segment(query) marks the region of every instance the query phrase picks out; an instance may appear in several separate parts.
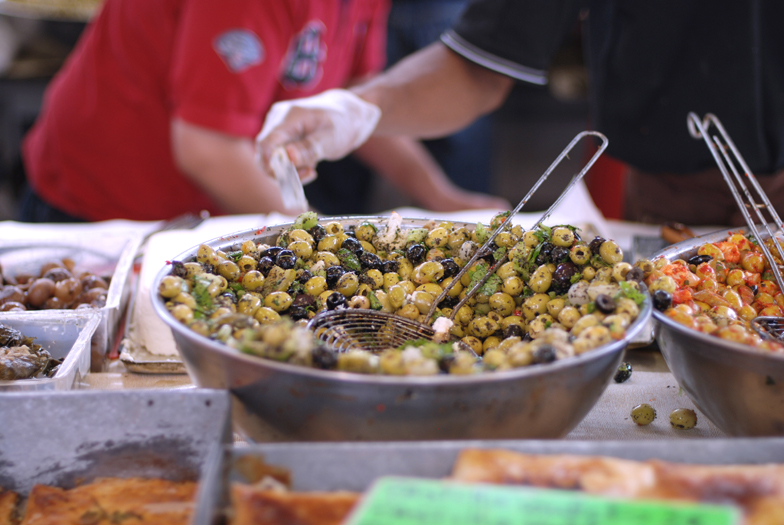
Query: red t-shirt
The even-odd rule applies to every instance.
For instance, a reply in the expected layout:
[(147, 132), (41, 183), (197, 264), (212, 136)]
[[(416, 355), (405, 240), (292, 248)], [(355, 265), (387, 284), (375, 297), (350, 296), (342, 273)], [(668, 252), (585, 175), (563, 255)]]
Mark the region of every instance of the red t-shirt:
[(381, 70), (384, 59), (385, 27), (389, 0), (107, 0), (96, 20), (85, 30), (85, 34), (47, 91), (40, 116), (24, 142), (23, 153), (28, 179), (35, 192), (51, 205), (67, 213), (90, 220), (121, 218), (141, 220), (161, 219), (205, 209), (216, 215), (222, 213), (216, 204), (176, 167), (171, 150), (170, 123), (173, 117), (234, 136), (255, 137), (270, 106), (275, 101), (307, 96), (332, 88), (345, 86), (348, 80)]

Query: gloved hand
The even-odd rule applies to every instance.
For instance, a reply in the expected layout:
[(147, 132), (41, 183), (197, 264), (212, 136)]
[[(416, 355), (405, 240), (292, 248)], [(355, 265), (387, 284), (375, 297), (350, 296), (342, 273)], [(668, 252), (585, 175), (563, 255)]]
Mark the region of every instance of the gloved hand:
[(256, 139), (256, 153), (259, 164), (267, 173), (273, 174), (269, 164), (274, 149), (283, 145), (304, 184), (315, 179), (315, 166), (321, 160), (337, 160), (347, 155), (366, 141), (374, 130), (381, 116), (381, 109), (344, 89), (333, 89), (311, 97), (278, 102), (273, 105), (267, 115), (262, 129)]

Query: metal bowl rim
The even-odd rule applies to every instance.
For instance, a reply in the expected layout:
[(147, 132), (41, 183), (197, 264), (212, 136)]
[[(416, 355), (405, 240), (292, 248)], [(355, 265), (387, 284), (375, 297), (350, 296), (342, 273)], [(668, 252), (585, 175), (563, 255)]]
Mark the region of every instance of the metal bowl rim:
[[(169, 273), (169, 264), (159, 270), (153, 282), (151, 297), (156, 313), (171, 329), (192, 342), (218, 352), (232, 358), (238, 358), (250, 363), (277, 371), (325, 380), (355, 383), (401, 385), (436, 385), (440, 386), (511, 381), (528, 377), (540, 376), (579, 366), (585, 363), (598, 360), (606, 355), (622, 352), (628, 343), (644, 326), (652, 311), (652, 301), (648, 296), (640, 309), (640, 313), (626, 331), (624, 338), (603, 347), (540, 366), (529, 366), (501, 372), (486, 372), (470, 375), (439, 374), (434, 376), (391, 376), (376, 374), (363, 374), (319, 369), (290, 364), (243, 353), (224, 344), (212, 340), (198, 334), (176, 320), (166, 308), (163, 302), (155, 291), (162, 278)], [(230, 242), (239, 237), (251, 235), (260, 236), (272, 234), (277, 229), (282, 230), (290, 227), (293, 222), (261, 228), (254, 228), (220, 236), (201, 243), (183, 252), (171, 260), (181, 261), (193, 258), (201, 244), (211, 245)], [(331, 217), (319, 218), (319, 224), (339, 220), (350, 220), (359, 223), (369, 220), (388, 220), (387, 217), (350, 216), (352, 217)], [(434, 222), (432, 219), (419, 219), (403, 218), (404, 224), (408, 221)], [(476, 223), (468, 223), (457, 221), (448, 221), (454, 224), (474, 225)]]

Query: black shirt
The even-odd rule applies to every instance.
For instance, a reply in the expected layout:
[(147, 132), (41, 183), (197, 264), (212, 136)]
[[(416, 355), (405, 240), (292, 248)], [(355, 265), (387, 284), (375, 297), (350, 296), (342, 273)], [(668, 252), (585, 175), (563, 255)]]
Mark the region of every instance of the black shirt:
[(710, 0), (652, 0), (647, 2), (620, 0), (474, 0), (453, 29), (441, 36), (447, 46), (471, 61), (523, 81), (541, 84), (547, 83), (547, 68), (565, 36), (583, 12), (586, 62), (588, 66), (593, 127), (608, 136), (610, 154), (644, 171), (688, 173), (716, 166), (705, 144), (690, 137), (686, 122), (690, 110), (701, 116), (709, 112), (716, 114), (755, 174), (762, 175), (784, 167), (784, 2), (777, 0), (752, 0), (717, 2)]

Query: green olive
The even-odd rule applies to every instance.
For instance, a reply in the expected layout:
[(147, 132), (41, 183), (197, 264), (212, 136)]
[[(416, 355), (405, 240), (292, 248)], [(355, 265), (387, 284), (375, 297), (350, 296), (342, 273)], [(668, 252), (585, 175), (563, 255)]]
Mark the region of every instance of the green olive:
[(229, 281), (236, 281), (239, 277), (241, 272), (239, 266), (234, 262), (230, 260), (225, 260), (218, 263), (217, 268), (218, 273)]
[(324, 225), (326, 232), (330, 235), (338, 235), (344, 233), (344, 229), (343, 225), (339, 222), (335, 221), (331, 221)]
[(246, 273), (243, 277), (241, 283), (244, 288), (249, 291), (260, 291), (264, 283), (265, 278), (261, 272), (254, 270)]
[(383, 275), (383, 286), (384, 290), (388, 292), (391, 287), (397, 284), (401, 281), (400, 275), (395, 272), (388, 272)]
[(377, 228), (369, 222), (362, 222), (355, 230), (355, 234), (358, 240), (370, 243), (377, 232)]
[(547, 312), (555, 318), (559, 318), (558, 317), (560, 313), (566, 305), (566, 301), (562, 298), (557, 297), (550, 300), (547, 304)]
[(172, 315), (180, 322), (184, 324), (189, 325), (193, 321), (194, 317), (193, 309), (185, 304), (176, 304), (171, 311)]
[(496, 271), (496, 275), (503, 280), (513, 276), (517, 276), (518, 274), (514, 267), (514, 263), (510, 261), (501, 265)]
[(532, 230), (527, 230), (523, 235), (523, 241), (526, 246), (532, 248), (538, 246), (541, 242), (536, 232)]
[(318, 243), (318, 252), (325, 252), (336, 253), (340, 249), (341, 243), (339, 237), (335, 235), (325, 235)]
[(551, 298), (547, 294), (537, 293), (525, 300), (522, 305), (522, 311), (526, 319), (530, 320), (534, 319), (537, 315), (545, 313), (547, 310), (547, 304)]
[(615, 241), (607, 240), (601, 244), (599, 252), (600, 256), (605, 263), (613, 265), (623, 260), (623, 252)]
[[(302, 229), (294, 229), (287, 233), (291, 242), (305, 242), (311, 246), (314, 244), (314, 240), (310, 233)], [(289, 244), (289, 248), (291, 251), (291, 244)]]
[(159, 285), (159, 294), (166, 299), (171, 299), (177, 296), (183, 290), (184, 280), (178, 276), (168, 275), (162, 279)]
[(581, 317), (579, 310), (573, 306), (565, 306), (557, 315), (558, 322), (568, 329), (572, 329)]
[(328, 251), (318, 251), (316, 255), (316, 260), (324, 262), (325, 267), (338, 266), (342, 265), (337, 256), (333, 253)]
[(384, 283), (384, 275), (379, 270), (375, 269), (370, 269), (365, 273), (365, 277), (370, 281), (372, 281), (371, 286), (374, 289), (378, 289), (382, 287)]
[(449, 238), (449, 233), (447, 229), (442, 227), (437, 227), (430, 231), (425, 239), (424, 244), (429, 248), (443, 248), (448, 246)]
[(581, 244), (576, 244), (570, 248), (569, 256), (572, 262), (577, 265), (586, 265), (590, 260), (592, 255), (590, 250), (587, 245)]
[(499, 314), (504, 317), (511, 315), (516, 306), (511, 295), (501, 292), (497, 292), (492, 295), (489, 300), (490, 307)]
[(682, 429), (691, 429), (695, 427), (697, 423), (697, 415), (694, 410), (683, 408), (679, 408), (671, 412), (670, 417), (670, 423), (673, 428)]
[(626, 275), (632, 268), (631, 264), (624, 262), (618, 262), (613, 266), (611, 275), (612, 279), (616, 282), (622, 282), (626, 280)]
[(293, 299), (287, 292), (277, 291), (267, 295), (264, 300), (264, 306), (273, 310), (278, 313), (286, 311), (290, 307)]
[(351, 297), (357, 290), (359, 286), (359, 280), (356, 274), (352, 272), (345, 272), (339, 279), (334, 289), (346, 297)]
[(237, 312), (253, 317), (256, 312), (262, 305), (262, 301), (259, 297), (249, 293), (246, 293), (238, 300), (237, 305)]
[(502, 291), (507, 294), (513, 297), (516, 297), (523, 293), (524, 288), (524, 284), (521, 278), (516, 276), (512, 276), (503, 280), (502, 285)]
[(449, 248), (453, 250), (458, 250), (463, 244), (465, 242), (470, 239), (470, 236), (467, 229), (465, 227), (461, 227), (452, 231), (449, 235), (448, 244)]
[(443, 265), (439, 262), (433, 261), (429, 261), (421, 264), (414, 269), (412, 279), (419, 284), (435, 282), (441, 279), (444, 274), (444, 270)]
[(246, 273), (257, 269), (257, 260), (252, 256), (248, 255), (244, 255), (237, 260), (237, 265), (242, 273)]
[(494, 242), (497, 246), (501, 247), (510, 248), (514, 246), (518, 242), (518, 238), (511, 233), (507, 231), (498, 234)]
[(311, 243), (302, 240), (298, 240), (290, 243), (288, 249), (292, 251), (297, 258), (304, 259), (309, 259), (313, 252), (313, 248)]
[(432, 294), (424, 291), (416, 291), (411, 295), (412, 299), (412, 304), (418, 308), (420, 314), (426, 314), (431, 307), (435, 298)]
[(188, 262), (183, 265), (186, 272), (185, 278), (191, 279), (194, 277), (205, 273), (205, 270), (202, 264), (198, 262)]
[(554, 227), (551, 233), (551, 240), (554, 245), (562, 247), (571, 247), (575, 240), (574, 232), (570, 229), (565, 227)]
[(531, 277), (529, 282), (529, 286), (535, 293), (543, 293), (548, 290), (552, 282), (552, 270), (546, 265), (542, 265), (537, 268)]
[(655, 410), (651, 405), (644, 403), (634, 407), (631, 412), (632, 419), (637, 425), (642, 426), (648, 425), (654, 421), (657, 415)]

